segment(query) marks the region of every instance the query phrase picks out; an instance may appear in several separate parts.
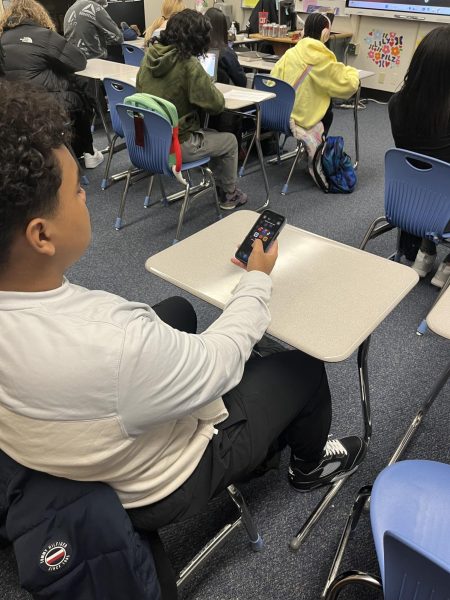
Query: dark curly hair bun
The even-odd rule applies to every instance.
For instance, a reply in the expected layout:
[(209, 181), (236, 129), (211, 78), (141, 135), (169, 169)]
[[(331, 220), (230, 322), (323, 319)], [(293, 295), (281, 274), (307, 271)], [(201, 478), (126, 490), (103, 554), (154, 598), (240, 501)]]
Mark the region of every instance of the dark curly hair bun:
[(63, 108), (51, 94), (40, 88), (24, 82), (9, 82), (0, 80), (0, 265), (0, 270), (7, 263), (11, 244), (17, 232), (26, 227), (30, 220), (38, 216), (47, 216), (55, 212), (58, 205), (57, 193), (61, 183), (61, 171), (53, 150), (70, 142), (69, 119)]

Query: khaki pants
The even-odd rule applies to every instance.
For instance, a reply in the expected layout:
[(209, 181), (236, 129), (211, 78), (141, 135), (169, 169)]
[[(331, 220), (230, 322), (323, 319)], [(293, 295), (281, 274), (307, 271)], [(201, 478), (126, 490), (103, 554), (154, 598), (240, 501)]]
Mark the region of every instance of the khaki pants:
[(195, 161), (207, 156), (211, 156), (210, 166), (217, 184), (220, 187), (227, 193), (231, 193), (236, 189), (238, 154), (238, 148), (236, 139), (234, 135), (230, 133), (222, 133), (207, 129), (208, 130), (200, 130), (191, 134), (189, 139), (181, 144), (182, 157), (183, 163)]

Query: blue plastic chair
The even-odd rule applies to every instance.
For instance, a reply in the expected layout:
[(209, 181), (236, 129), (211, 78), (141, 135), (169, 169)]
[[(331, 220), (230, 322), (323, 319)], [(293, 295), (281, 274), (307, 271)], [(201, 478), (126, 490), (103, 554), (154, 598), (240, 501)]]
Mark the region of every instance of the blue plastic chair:
[(116, 104), (124, 102), (125, 98), (135, 93), (135, 87), (128, 83), (115, 79), (105, 78), (103, 81), (104, 86), (107, 96), (112, 127), (114, 132), (114, 136), (111, 141), (103, 179), (101, 183), (101, 189), (104, 190), (109, 186), (109, 173), (113, 155), (115, 150), (115, 145), (119, 137), (124, 139), (124, 134), (121, 122), (116, 109)]
[(124, 60), (125, 64), (140, 67), (142, 61), (145, 55), (145, 51), (141, 48), (131, 44), (122, 43), (121, 48), (122, 46), (122, 53)]
[(450, 465), (424, 460), (412, 460), (397, 463), (383, 470), (376, 479), (372, 490), (370, 511), (372, 528), (383, 585), (385, 600), (447, 600), (450, 596)]
[[(397, 228), (411, 234), (440, 243), (446, 244), (450, 242), (450, 233), (444, 231), (450, 220), (450, 164), (427, 156), (396, 148), (388, 150), (385, 156), (385, 215), (375, 220), (368, 229), (359, 248), (364, 249), (369, 241), (387, 231)], [(417, 330), (418, 335), (425, 333), (427, 327), (424, 318)], [(396, 253), (392, 257), (395, 261), (400, 261), (401, 255), (398, 236)]]
[[(131, 162), (136, 167), (152, 175), (149, 190), (144, 202), (144, 207), (147, 208), (150, 204), (150, 193), (154, 174), (175, 178), (168, 161), (172, 139), (172, 125), (159, 114), (146, 109), (136, 109), (124, 104), (118, 104), (116, 108), (121, 121)], [(184, 197), (180, 211), (176, 234), (173, 244), (178, 241), (186, 212), (190, 205), (192, 200), (212, 190), (219, 219), (221, 216), (215, 181), (211, 171), (207, 166), (211, 157), (207, 156), (199, 160), (182, 164), (181, 172), (187, 174), (183, 184), (185, 188)], [(131, 167), (127, 174), (125, 187), (115, 225), (117, 231), (122, 227), (125, 204), (132, 173)], [(191, 181), (190, 170), (200, 168), (202, 172), (202, 182), (197, 186), (193, 187)], [(142, 139), (139, 144), (136, 139), (136, 132), (139, 128)]]
[[(276, 98), (261, 103), (261, 128), (265, 131), (261, 137), (275, 133), (277, 137), (277, 157), (278, 163), (281, 162), (279, 138), (280, 134), (284, 134), (285, 140), (292, 135), (290, 127), (290, 121), (295, 99), (295, 90), (291, 85), (280, 79), (268, 75), (260, 74), (256, 74), (254, 78), (253, 88), (257, 90), (275, 93)], [(295, 153), (294, 160), (287, 179), (282, 189), (282, 194), (285, 195), (288, 190), (290, 180), (301, 154), (302, 143), (297, 139), (297, 147)], [(238, 175), (243, 176), (248, 157), (254, 143), (255, 137), (253, 136), (248, 149), (247, 154)]]

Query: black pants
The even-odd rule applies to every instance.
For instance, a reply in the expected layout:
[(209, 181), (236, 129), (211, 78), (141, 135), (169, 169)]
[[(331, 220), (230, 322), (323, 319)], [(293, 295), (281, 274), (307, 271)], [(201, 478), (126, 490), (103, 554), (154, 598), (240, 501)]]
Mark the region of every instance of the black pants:
[[(331, 402), (326, 373), (322, 362), (299, 351), (284, 351), (264, 357), (254, 357), (247, 362), (241, 382), (222, 398), (230, 414), (226, 421), (217, 426), (218, 434), (213, 437), (193, 474), (177, 490), (161, 501), (145, 507), (131, 509), (127, 512), (136, 528), (149, 531), (185, 519), (202, 511), (210, 499), (226, 488), (231, 483), (235, 483), (248, 478), (261, 463), (288, 444), (298, 457), (311, 461), (319, 459), (326, 442), (331, 422)], [(196, 317), (193, 307), (183, 298), (171, 298), (154, 307), (161, 319), (178, 329), (192, 333), (196, 332)]]
[(332, 109), (332, 104), (330, 101), (330, 104), (325, 114), (322, 119), (322, 121), (324, 128), (324, 135), (327, 136), (332, 123), (334, 117)]

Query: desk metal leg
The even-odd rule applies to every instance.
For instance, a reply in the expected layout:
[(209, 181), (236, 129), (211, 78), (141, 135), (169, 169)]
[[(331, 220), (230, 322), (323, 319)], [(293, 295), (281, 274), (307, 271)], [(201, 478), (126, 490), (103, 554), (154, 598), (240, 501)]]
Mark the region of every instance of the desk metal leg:
[[(338, 592), (346, 585), (356, 581), (353, 577), (354, 572), (349, 572), (338, 575), (339, 569), (349, 540), (358, 523), (363, 510), (369, 502), (372, 489), (372, 485), (361, 488), (350, 512), (337, 549), (321, 598), (327, 600), (334, 600), (339, 596)], [(424, 403), (414, 417), (409, 427), (389, 461), (387, 467), (398, 461), (403, 454), (411, 439), (442, 389), (450, 376), (450, 363), (449, 363), (429, 393)]]
[(260, 108), (259, 104), (256, 104), (256, 128), (254, 140), (256, 146), (264, 182), (266, 193), (266, 198), (264, 204), (259, 207), (256, 211), (261, 211), (269, 206), (269, 201), (270, 193), (268, 181), (266, 172), (265, 168), (263, 152), (262, 152), (260, 136), (261, 130), (261, 117)]
[[(358, 364), (360, 395), (364, 426), (364, 442), (365, 448), (358, 462), (358, 467), (364, 459), (371, 439), (372, 431), (367, 364), (367, 356), (370, 343), (370, 335), (360, 346), (358, 352)], [(291, 550), (297, 550), (308, 535), (327, 507), (350, 476), (346, 474), (343, 478), (331, 485), (328, 491), (316, 507), (297, 534), (291, 540), (290, 544)]]
[(354, 169), (358, 169), (359, 159), (359, 142), (358, 119), (358, 109), (360, 97), (361, 89), (361, 84), (359, 84), (358, 89), (355, 94), (354, 99), (354, 122), (355, 144), (355, 156)]

